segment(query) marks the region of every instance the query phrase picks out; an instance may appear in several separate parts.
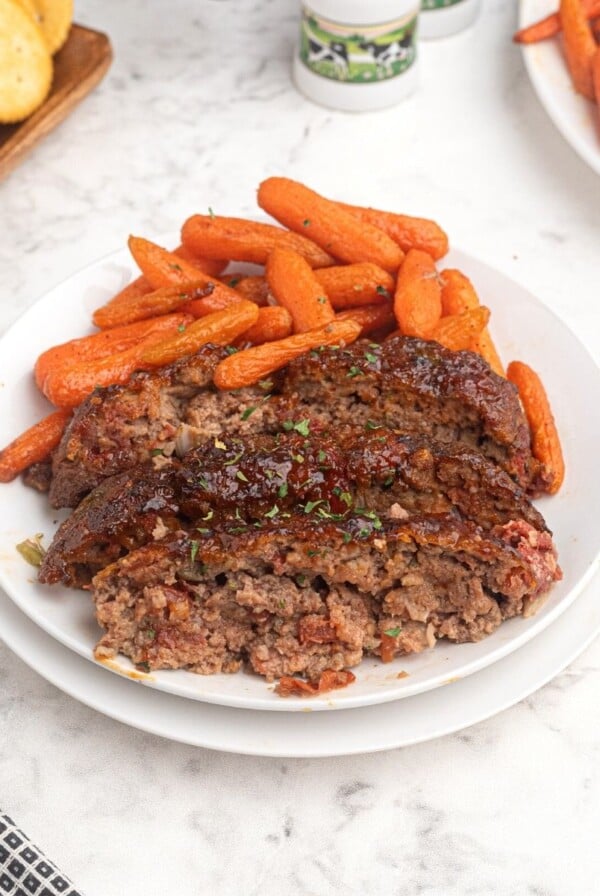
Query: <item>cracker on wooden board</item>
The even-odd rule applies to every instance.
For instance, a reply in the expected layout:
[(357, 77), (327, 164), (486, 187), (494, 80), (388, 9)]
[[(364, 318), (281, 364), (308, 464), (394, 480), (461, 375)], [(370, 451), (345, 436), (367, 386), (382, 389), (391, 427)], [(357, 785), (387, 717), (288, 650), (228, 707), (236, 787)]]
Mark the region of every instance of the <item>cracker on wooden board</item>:
[(41, 105), (50, 90), (53, 70), (51, 57), (46, 43), (40, 29), (30, 16), (16, 0), (0, 0), (0, 123), (11, 123), (23, 120)]
[(32, 0), (37, 10), (39, 23), (47, 43), (51, 55), (59, 50), (67, 39), (73, 17), (73, 0)]

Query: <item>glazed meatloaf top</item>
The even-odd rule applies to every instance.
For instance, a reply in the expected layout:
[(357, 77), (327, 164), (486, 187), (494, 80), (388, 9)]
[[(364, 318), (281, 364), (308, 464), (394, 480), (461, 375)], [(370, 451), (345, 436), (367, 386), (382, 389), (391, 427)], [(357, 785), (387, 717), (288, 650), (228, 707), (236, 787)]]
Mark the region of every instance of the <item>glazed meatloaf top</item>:
[(39, 574), (42, 582), (85, 586), (97, 571), (133, 548), (164, 534), (167, 529), (202, 529), (217, 518), (252, 523), (299, 510), (308, 520), (347, 516), (361, 508), (365, 514), (400, 519), (418, 513), (453, 513), (459, 518), (470, 519), (486, 529), (514, 520), (523, 520), (542, 532), (546, 523), (518, 485), (506, 473), (475, 450), (464, 445), (431, 441), (415, 436), (402, 436), (387, 429), (347, 429), (334, 435), (309, 432), (307, 419), (287, 422), (294, 429), (280, 434), (214, 438), (191, 450), (181, 461), (174, 459), (165, 464), (161, 457), (158, 470), (150, 463), (111, 477), (95, 488), (60, 527), (46, 555)]
[(74, 506), (101, 480), (146, 460), (156, 451), (170, 454), (177, 448), (180, 454), (205, 437), (277, 431), (285, 420), (305, 415), (320, 428), (334, 430), (341, 426), (385, 423), (391, 429), (422, 434), (445, 441), (459, 440), (476, 447), (503, 467), (521, 486), (539, 488), (539, 469), (531, 455), (529, 431), (514, 386), (492, 372), (484, 360), (471, 352), (451, 352), (436, 343), (396, 336), (379, 345), (362, 340), (347, 348), (315, 350), (290, 364), (279, 375), (252, 388), (220, 393), (212, 383), (213, 368), (228, 350), (206, 346), (196, 355), (154, 374), (136, 373), (126, 385), (96, 390), (78, 409), (55, 454), (50, 499), (53, 506)]

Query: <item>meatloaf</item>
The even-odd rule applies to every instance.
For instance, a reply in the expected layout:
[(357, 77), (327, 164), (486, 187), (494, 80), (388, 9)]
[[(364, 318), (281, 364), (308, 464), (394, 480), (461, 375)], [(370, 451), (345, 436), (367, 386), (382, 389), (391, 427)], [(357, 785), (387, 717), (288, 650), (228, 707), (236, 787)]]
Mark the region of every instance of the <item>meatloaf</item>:
[(505, 618), (529, 614), (560, 574), (551, 537), (523, 521), (505, 523), (487, 532), (473, 523), (442, 514), (413, 516), (410, 520), (377, 522), (354, 517), (344, 522), (309, 522), (299, 514), (282, 521), (268, 520), (258, 529), (251, 526), (211, 529), (192, 538), (182, 531), (142, 547), (101, 571), (92, 582), (98, 622), (105, 631), (95, 651), (99, 660), (123, 653), (145, 669), (187, 668), (199, 673), (235, 672), (244, 664), (270, 681), (280, 676), (299, 675), (316, 681), (325, 670), (340, 670), (357, 665), (366, 654), (385, 657), (419, 652), (445, 638), (455, 642), (476, 641), (493, 632)]
[(505, 469), (518, 483), (534, 492), (544, 488), (543, 473), (531, 455), (529, 431), (514, 386), (494, 373), (482, 358), (470, 352), (450, 352), (437, 343), (397, 336), (378, 344), (362, 340), (347, 348), (325, 347), (292, 362), (280, 374), (251, 388), (229, 392), (218, 392), (211, 381), (215, 366), (228, 350), (206, 346), (197, 355), (152, 374), (138, 373), (125, 385), (98, 389), (79, 407), (54, 456), (50, 499), (52, 506), (74, 506), (104, 478), (128, 470), (157, 452), (167, 456), (176, 451), (181, 454), (206, 437), (278, 431), (286, 420), (307, 417), (314, 427), (331, 430), (350, 425), (364, 426), (385, 424), (388, 428), (444, 441), (460, 441), (476, 448)]
[(252, 523), (285, 512), (304, 512), (308, 520), (348, 516), (362, 509), (364, 513), (399, 519), (419, 513), (453, 513), (458, 519), (470, 519), (486, 530), (513, 520), (523, 520), (541, 532), (546, 528), (544, 520), (518, 485), (506, 473), (474, 449), (455, 443), (430, 441), (420, 436), (405, 436), (380, 427), (364, 429), (348, 428), (333, 434), (311, 432), (307, 419), (287, 421), (289, 432), (211, 439), (187, 453), (182, 460), (160, 458), (105, 480), (92, 491), (60, 527), (46, 555), (40, 571), (40, 581), (85, 587), (96, 572), (129, 551), (170, 531), (201, 529), (210, 521), (229, 519)]

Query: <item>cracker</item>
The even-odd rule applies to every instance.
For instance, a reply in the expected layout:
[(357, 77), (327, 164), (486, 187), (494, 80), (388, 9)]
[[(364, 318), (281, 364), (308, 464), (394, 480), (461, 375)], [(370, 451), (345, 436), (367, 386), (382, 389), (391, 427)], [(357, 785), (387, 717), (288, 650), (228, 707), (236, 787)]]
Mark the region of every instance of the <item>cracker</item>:
[(50, 53), (54, 55), (63, 45), (67, 38), (73, 18), (73, 0), (32, 0), (38, 12), (38, 19)]
[(51, 57), (41, 31), (28, 13), (14, 0), (0, 0), (0, 122), (11, 123), (19, 121), (25, 118), (41, 105), (50, 90), (53, 70)]
[(34, 21), (39, 25), (40, 17), (37, 8), (36, 8), (34, 0), (15, 0), (19, 5), (28, 12)]

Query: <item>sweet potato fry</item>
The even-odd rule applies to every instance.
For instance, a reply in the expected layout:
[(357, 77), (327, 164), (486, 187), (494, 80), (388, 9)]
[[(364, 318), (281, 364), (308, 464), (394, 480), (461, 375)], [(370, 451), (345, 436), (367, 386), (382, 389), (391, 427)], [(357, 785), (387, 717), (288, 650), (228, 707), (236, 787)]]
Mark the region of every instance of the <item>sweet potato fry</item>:
[(315, 271), (315, 275), (329, 299), (333, 308), (337, 310), (376, 304), (383, 304), (393, 295), (395, 284), (394, 278), (386, 271), (374, 264), (367, 262), (329, 267)]
[(237, 389), (253, 384), (286, 365), (297, 357), (312, 349), (316, 349), (323, 345), (347, 345), (356, 340), (360, 333), (360, 323), (349, 321), (334, 321), (321, 329), (294, 335), (276, 342), (270, 342), (238, 352), (226, 358), (217, 365), (214, 376), (214, 381), (219, 389)]
[(254, 302), (261, 307), (268, 305), (271, 297), (269, 286), (266, 279), (263, 275), (234, 275), (223, 277), (222, 282), (230, 288), (235, 290), (245, 298)]
[(236, 261), (264, 264), (271, 251), (277, 246), (290, 249), (304, 257), (311, 267), (316, 268), (334, 264), (333, 258), (304, 234), (300, 233), (291, 233), (273, 225), (237, 218), (194, 215), (185, 222), (182, 228), (182, 240), (184, 246), (210, 257), (224, 257)]
[(456, 351), (470, 349), (474, 341), (488, 323), (490, 315), (489, 309), (484, 306), (479, 305), (461, 313), (444, 317), (440, 320), (431, 333), (429, 338), (440, 343), (447, 348)]
[(363, 336), (376, 332), (391, 330), (397, 326), (392, 303), (388, 301), (384, 304), (380, 305), (375, 305), (345, 310), (336, 314), (336, 320), (353, 320), (361, 325), (361, 331), (360, 335)]
[(215, 279), (207, 274), (205, 275), (193, 264), (178, 255), (165, 249), (150, 241), (140, 237), (130, 236), (128, 240), (128, 245), (132, 255), (144, 275), (154, 289), (159, 289), (166, 286), (190, 283), (208, 283)]
[(185, 356), (193, 354), (203, 345), (210, 343), (217, 345), (228, 345), (257, 322), (259, 312), (258, 305), (240, 298), (236, 304), (195, 321), (187, 326), (184, 331), (166, 340), (142, 348), (139, 356), (142, 368), (152, 368), (167, 365)]
[(287, 249), (275, 248), (267, 260), (266, 277), (271, 291), (279, 303), (288, 310), (292, 317), (294, 332), (299, 333), (322, 327), (333, 320), (334, 313), (328, 298), (307, 262), (299, 254)]
[(116, 303), (110, 302), (95, 311), (92, 316), (93, 323), (102, 330), (129, 324), (166, 314), (182, 308), (184, 304), (204, 298), (210, 295), (214, 288), (212, 284), (191, 284), (165, 287), (139, 296), (126, 302)]
[(48, 456), (59, 443), (64, 430), (71, 415), (71, 411), (57, 410), (49, 415), (20, 435), (5, 448), (0, 451), (0, 482), (5, 483), (12, 481), (18, 475), (34, 463), (45, 460)]
[(142, 325), (152, 324), (144, 338), (138, 337), (135, 343), (127, 348), (100, 356), (63, 356), (61, 363), (54, 366), (46, 376), (42, 385), (42, 390), (48, 399), (58, 407), (73, 408), (86, 398), (98, 386), (105, 386), (125, 383), (134, 371), (143, 368), (140, 355), (144, 348), (164, 339), (168, 336), (177, 332), (193, 321), (190, 316), (181, 314), (172, 314), (133, 326), (141, 329)]
[(564, 47), (567, 63), (575, 89), (590, 100), (595, 101), (595, 95), (592, 71), (592, 61), (596, 51), (596, 43), (589, 23), (579, 0), (560, 0), (559, 12), (563, 30)]
[[(479, 299), (471, 282), (461, 271), (454, 269), (445, 269), (440, 276), (442, 287), (441, 299), (443, 316), (457, 315), (479, 306)], [(505, 372), (500, 358), (486, 326), (468, 347), (483, 357), (498, 375), (505, 376)]]
[(378, 227), (397, 243), (404, 252), (415, 249), (427, 252), (434, 260), (438, 260), (448, 252), (448, 237), (438, 224), (431, 220), (369, 208), (351, 205), (344, 203), (337, 203), (341, 208), (355, 216), (360, 220)]
[[(560, 33), (562, 29), (560, 14), (555, 12), (536, 22), (516, 32), (513, 37), (514, 42), (522, 44), (531, 44), (536, 43), (554, 36)], [(599, 0), (581, 0), (581, 4), (586, 17), (590, 19), (600, 16), (600, 4)]]
[(400, 330), (405, 335), (424, 338), (428, 338), (441, 317), (441, 289), (434, 261), (429, 254), (420, 250), (410, 249), (398, 275), (394, 301), (394, 309)]
[(507, 366), (507, 379), (516, 385), (532, 435), (532, 453), (543, 465), (549, 480), (548, 493), (553, 494), (558, 491), (564, 479), (565, 467), (563, 455), (557, 428), (545, 389), (539, 377), (526, 363), (514, 361)]
[(74, 364), (83, 364), (98, 360), (124, 351), (152, 338), (160, 339), (192, 321), (192, 316), (184, 314), (172, 314), (105, 331), (70, 341), (51, 348), (40, 355), (35, 365), (34, 372), (36, 382), (41, 391), (45, 392), (45, 382), (50, 375), (62, 376), (67, 368)]
[(293, 331), (293, 325), (292, 316), (286, 308), (277, 306), (259, 308), (257, 322), (246, 331), (245, 331), (237, 343), (257, 345), (283, 339), (291, 335)]
[(367, 221), (360, 221), (353, 215), (343, 209), (341, 205), (324, 197), (300, 183), (287, 178), (271, 177), (261, 183), (258, 192), (258, 204), (275, 218), (295, 232), (305, 234), (325, 250), (344, 262), (373, 262), (388, 271), (397, 271), (404, 254), (398, 245), (383, 231)]

